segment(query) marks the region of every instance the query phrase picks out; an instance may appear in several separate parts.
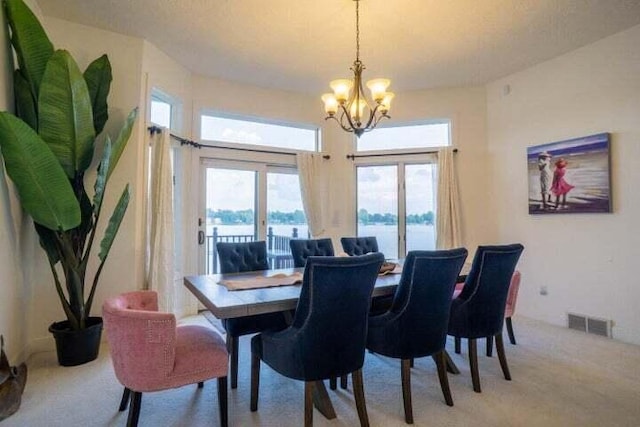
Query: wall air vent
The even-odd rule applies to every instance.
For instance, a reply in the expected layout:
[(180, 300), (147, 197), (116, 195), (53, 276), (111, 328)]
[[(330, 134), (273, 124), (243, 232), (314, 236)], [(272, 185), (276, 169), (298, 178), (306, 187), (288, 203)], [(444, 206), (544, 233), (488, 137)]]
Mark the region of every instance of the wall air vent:
[(590, 317), (580, 314), (568, 313), (568, 327), (571, 329), (589, 333), (606, 337), (611, 337), (612, 320), (608, 320)]

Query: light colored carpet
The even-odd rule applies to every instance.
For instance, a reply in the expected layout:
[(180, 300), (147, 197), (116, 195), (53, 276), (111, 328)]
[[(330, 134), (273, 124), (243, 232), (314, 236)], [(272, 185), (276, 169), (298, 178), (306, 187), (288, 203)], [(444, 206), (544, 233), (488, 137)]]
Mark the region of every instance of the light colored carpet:
[[(522, 318), (515, 318), (514, 323), (518, 345), (505, 344), (513, 381), (504, 381), (497, 358), (484, 357), (484, 341), (479, 347), (482, 394), (472, 392), (464, 340), (462, 355), (455, 355), (451, 341), (447, 348), (461, 371), (461, 375), (449, 375), (455, 406), (447, 407), (444, 403), (432, 358), (418, 359), (412, 373), (413, 398), (415, 425), (423, 426), (640, 426), (640, 347), (580, 333)], [(15, 415), (2, 422), (2, 427), (21, 426), (120, 426), (126, 425), (126, 413), (117, 412), (122, 390), (114, 375), (107, 347), (103, 346), (99, 359), (83, 366), (66, 368), (57, 365), (54, 353), (38, 353), (28, 361), (29, 377), (21, 408)], [(229, 392), (229, 419), (232, 426), (299, 426), (303, 424), (303, 384), (278, 375), (263, 364), (258, 413), (249, 412), (249, 337), (243, 337), (241, 341), (239, 388)], [(143, 395), (140, 426), (197, 426), (218, 425), (216, 386), (213, 380), (200, 390), (194, 386)], [(400, 380), (399, 361), (367, 353), (364, 370), (365, 390), (371, 426), (404, 426)], [(350, 381), (349, 390), (328, 391), (337, 412), (337, 419), (329, 421), (315, 410), (314, 421), (316, 426), (358, 426), (358, 421)], [(202, 315), (189, 321), (207, 324)]]

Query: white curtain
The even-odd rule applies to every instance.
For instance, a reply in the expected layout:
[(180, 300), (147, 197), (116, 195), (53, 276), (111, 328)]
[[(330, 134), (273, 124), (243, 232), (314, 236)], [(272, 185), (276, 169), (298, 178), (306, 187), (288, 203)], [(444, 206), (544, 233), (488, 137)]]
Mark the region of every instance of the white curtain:
[(303, 206), (309, 229), (311, 236), (315, 238), (322, 236), (325, 231), (323, 220), (324, 216), (323, 211), (323, 202), (322, 198), (325, 191), (325, 181), (322, 175), (322, 165), (323, 159), (321, 154), (305, 153), (297, 153), (297, 163)]
[(446, 147), (440, 149), (438, 153), (438, 171), (436, 221), (436, 249), (448, 249), (460, 247), (462, 243), (460, 219), (459, 196), (454, 164), (454, 155), (452, 147)]
[(175, 268), (173, 192), (173, 170), (171, 158), (171, 146), (170, 135), (168, 129), (162, 129), (161, 133), (152, 133), (150, 142), (151, 156), (149, 175), (150, 185), (149, 184), (148, 225), (147, 260), (147, 288), (157, 291), (160, 311), (176, 312), (176, 304), (174, 280)]

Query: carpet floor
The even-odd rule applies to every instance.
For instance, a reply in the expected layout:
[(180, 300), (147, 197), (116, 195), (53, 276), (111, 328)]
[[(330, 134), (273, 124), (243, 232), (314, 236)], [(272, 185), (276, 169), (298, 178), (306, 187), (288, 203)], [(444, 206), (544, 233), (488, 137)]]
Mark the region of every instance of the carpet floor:
[[(519, 317), (513, 320), (518, 345), (505, 344), (513, 381), (504, 381), (497, 357), (488, 358), (484, 354), (484, 341), (479, 346), (479, 363), (482, 393), (472, 391), (465, 340), (461, 356), (454, 353), (452, 339), (446, 347), (462, 374), (449, 376), (455, 407), (446, 406), (440, 389), (434, 364), (431, 358), (417, 359), (412, 374), (412, 390), (415, 426), (640, 426), (640, 347), (578, 332)], [(54, 353), (37, 353), (28, 360), (29, 376), (20, 411), (2, 422), (2, 427), (23, 426), (126, 426), (126, 413), (117, 412), (122, 390), (113, 372), (107, 346), (103, 345), (98, 359), (81, 367), (58, 367)], [(260, 388), (259, 411), (249, 412), (250, 382), (249, 336), (241, 340), (239, 386), (229, 392), (229, 418), (231, 426), (299, 426), (303, 424), (303, 383), (279, 376), (263, 364)], [(210, 380), (202, 390), (193, 386), (143, 395), (140, 426), (198, 426), (219, 425), (216, 382)], [(365, 393), (371, 426), (404, 426), (399, 361), (367, 353), (364, 369)], [(350, 381), (348, 390), (328, 391), (338, 417), (327, 421), (318, 411), (314, 411), (315, 426), (355, 426), (359, 425)], [(202, 315), (187, 321), (210, 324)]]

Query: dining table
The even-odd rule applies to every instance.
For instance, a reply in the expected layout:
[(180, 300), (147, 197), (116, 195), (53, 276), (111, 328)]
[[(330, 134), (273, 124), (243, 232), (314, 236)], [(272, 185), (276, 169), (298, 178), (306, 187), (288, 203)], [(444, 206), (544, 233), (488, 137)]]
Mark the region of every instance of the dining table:
[[(184, 285), (200, 302), (207, 309), (218, 319), (228, 319), (275, 312), (286, 312), (296, 308), (301, 290), (301, 283), (273, 286), (274, 277), (282, 277), (282, 284), (293, 278), (301, 278), (305, 268), (287, 268), (283, 269), (253, 271), (249, 272), (190, 276), (184, 277)], [(397, 269), (378, 275), (371, 297), (390, 295), (394, 293), (399, 282), (402, 262), (400, 261)], [(336, 417), (335, 411), (327, 392), (323, 381), (316, 381), (314, 389), (314, 405), (328, 420)], [(249, 289), (232, 290), (223, 283), (243, 283), (250, 287), (257, 286)], [(447, 365), (449, 372), (456, 373), (460, 372), (448, 356)], [(262, 287), (266, 282), (268, 287)]]

